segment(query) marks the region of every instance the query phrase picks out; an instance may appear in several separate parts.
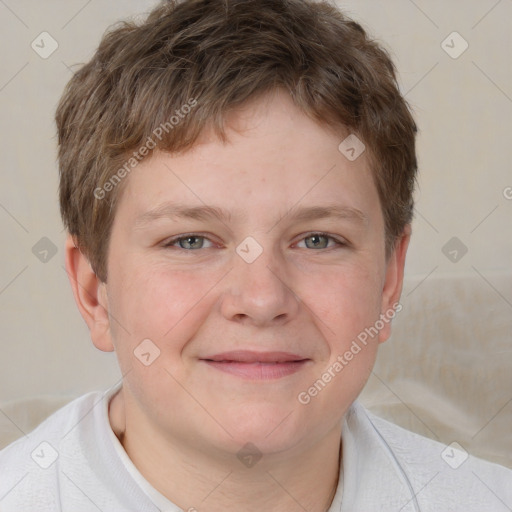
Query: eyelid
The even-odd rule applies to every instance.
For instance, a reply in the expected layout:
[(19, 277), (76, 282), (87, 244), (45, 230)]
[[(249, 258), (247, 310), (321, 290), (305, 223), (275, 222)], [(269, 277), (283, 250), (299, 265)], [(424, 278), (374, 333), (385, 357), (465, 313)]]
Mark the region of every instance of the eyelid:
[[(323, 236), (335, 242), (337, 246), (341, 247), (342, 246), (348, 246), (349, 242), (343, 238), (332, 235), (330, 233), (319, 231), (312, 231), (300, 235), (301, 237), (298, 243), (311, 236), (316, 235)], [(323, 250), (332, 249), (333, 247), (323, 249)]]
[[(186, 233), (174, 236), (165, 240), (162, 245), (165, 248), (170, 248), (176, 243), (183, 239), (187, 238), (192, 237), (202, 238), (209, 241), (213, 244), (216, 243), (207, 236), (208, 235), (194, 232), (190, 233)], [(178, 247), (176, 248), (180, 250), (188, 252), (198, 251), (200, 249), (190, 250), (185, 249)], [(209, 248), (211, 247), (206, 247)]]

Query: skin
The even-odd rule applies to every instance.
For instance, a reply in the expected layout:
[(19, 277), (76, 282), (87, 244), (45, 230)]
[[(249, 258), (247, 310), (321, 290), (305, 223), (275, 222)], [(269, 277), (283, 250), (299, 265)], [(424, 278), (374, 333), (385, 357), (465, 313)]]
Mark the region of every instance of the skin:
[[(384, 253), (384, 218), (365, 152), (354, 161), (349, 161), (337, 148), (348, 133), (335, 133), (302, 114), (283, 91), (253, 101), (229, 116), (229, 143), (224, 145), (211, 133), (206, 131), (190, 151), (173, 155), (157, 152), (130, 173), (117, 207), (109, 246), (107, 283), (100, 282), (69, 236), (66, 245), (66, 265), (78, 306), (97, 349), (116, 352), (124, 378), (122, 391), (112, 399), (109, 413), (111, 426), (141, 474), (159, 491), (183, 509), (218, 511), (305, 510), (320, 512), (328, 509), (336, 489), (342, 447), (340, 440), (343, 416), (361, 391), (371, 372), (379, 344), (390, 336), (390, 322), (305, 406), (296, 397), (308, 388), (349, 348), (353, 340), (399, 300), (410, 230), (408, 225), (388, 260)], [(309, 360), (297, 372), (279, 379), (262, 380), (246, 379), (216, 370), (200, 359), (213, 354), (237, 349), (291, 352)], [(166, 217), (137, 225), (137, 217), (165, 201), (190, 206), (216, 205), (231, 213), (231, 219), (187, 219)], [(329, 218), (297, 221), (292, 215), (299, 207), (335, 205), (359, 210), (365, 218)], [(234, 249), (249, 235), (264, 249), (255, 262), (247, 263)], [(133, 354), (143, 339), (150, 339), (160, 350), (159, 357), (146, 367)], [(236, 454), (249, 441), (263, 456), (252, 468), (242, 464)], [(193, 233), (207, 238), (191, 240), (197, 249), (178, 243), (164, 247), (173, 236)], [(310, 237), (314, 232), (324, 232), (335, 239)]]

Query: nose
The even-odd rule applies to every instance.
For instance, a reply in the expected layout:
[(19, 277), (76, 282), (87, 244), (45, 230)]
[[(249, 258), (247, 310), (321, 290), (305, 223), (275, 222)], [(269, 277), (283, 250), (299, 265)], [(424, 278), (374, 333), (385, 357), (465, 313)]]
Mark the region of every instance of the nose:
[(235, 253), (233, 258), (234, 268), (229, 274), (222, 297), (221, 311), (226, 319), (260, 327), (286, 324), (298, 314), (300, 300), (293, 289), (293, 283), (285, 261), (271, 251), (264, 250), (260, 256), (250, 264)]

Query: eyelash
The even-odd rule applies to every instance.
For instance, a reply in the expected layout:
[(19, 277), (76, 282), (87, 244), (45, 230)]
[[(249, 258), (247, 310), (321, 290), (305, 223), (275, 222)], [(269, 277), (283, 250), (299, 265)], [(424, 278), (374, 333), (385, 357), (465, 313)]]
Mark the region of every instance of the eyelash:
[[(323, 251), (335, 248), (339, 248), (348, 246), (347, 242), (339, 239), (327, 233), (323, 232), (310, 232), (301, 238), (300, 242), (304, 240), (313, 236), (318, 236), (325, 237), (331, 241), (335, 242), (336, 246), (317, 249), (317, 251)], [(177, 243), (181, 240), (184, 240), (188, 238), (202, 238), (211, 241), (207, 236), (196, 233), (188, 233), (190, 234), (180, 235), (169, 240), (162, 246), (165, 248), (173, 248), (173, 245)], [(195, 249), (186, 249), (179, 247), (175, 248), (186, 252), (192, 252), (197, 251), (205, 248)]]

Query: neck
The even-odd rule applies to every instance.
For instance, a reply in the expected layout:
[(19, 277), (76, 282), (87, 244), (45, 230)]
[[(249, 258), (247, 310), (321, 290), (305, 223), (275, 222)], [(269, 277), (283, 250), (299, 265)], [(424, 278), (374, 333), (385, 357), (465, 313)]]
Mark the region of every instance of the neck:
[(112, 427), (131, 460), (147, 481), (164, 496), (185, 511), (193, 511), (224, 512), (230, 510), (242, 510), (250, 512), (268, 511), (307, 512), (327, 512), (337, 490), (341, 457), (341, 424), (331, 431), (319, 441), (292, 453), (267, 454), (255, 464), (247, 467), (231, 454), (219, 455), (200, 448), (196, 444), (181, 440), (176, 442), (125, 414), (121, 395), (117, 395), (112, 399), (109, 415)]

